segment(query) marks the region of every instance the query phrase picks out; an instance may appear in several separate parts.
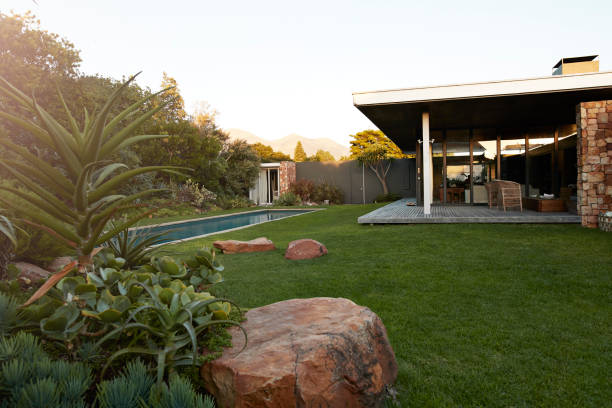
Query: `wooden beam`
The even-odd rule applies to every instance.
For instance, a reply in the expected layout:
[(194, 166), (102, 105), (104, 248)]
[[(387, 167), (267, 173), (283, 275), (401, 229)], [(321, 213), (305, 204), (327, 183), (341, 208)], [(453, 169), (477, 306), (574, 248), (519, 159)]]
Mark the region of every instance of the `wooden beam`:
[(474, 177), (473, 154), (473, 130), (471, 127), (469, 130), (469, 156), (470, 164), (469, 162), (470, 168), (470, 204), (474, 204)]
[(443, 203), (446, 204), (447, 202), (447, 149), (446, 130), (442, 130), (443, 146), (443, 176), (442, 174), (443, 180)]

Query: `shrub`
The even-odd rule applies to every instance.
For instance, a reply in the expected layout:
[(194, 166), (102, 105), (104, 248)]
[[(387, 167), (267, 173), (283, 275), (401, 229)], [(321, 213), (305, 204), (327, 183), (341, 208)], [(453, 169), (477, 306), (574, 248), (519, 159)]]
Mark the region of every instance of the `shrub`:
[(189, 203), (195, 207), (202, 208), (208, 203), (212, 202), (217, 199), (217, 195), (190, 179), (187, 179), (185, 183), (176, 188), (174, 195), (177, 201)]
[[(15, 337), (0, 339), (0, 407), (78, 408), (90, 406), (89, 402), (94, 399), (94, 395), (87, 395), (93, 381), (91, 368), (81, 362), (69, 362), (61, 360), (54, 360), (44, 351), (36, 337), (28, 333), (20, 332)], [(171, 375), (168, 383), (155, 384), (155, 379), (149, 372), (149, 368), (139, 359), (127, 363), (120, 375), (111, 380), (101, 382), (97, 387), (96, 406), (111, 408), (147, 406), (156, 408), (169, 407), (198, 408), (214, 408), (214, 403), (212, 398), (197, 393), (188, 379), (175, 374)]]
[(387, 194), (381, 194), (377, 196), (374, 200), (374, 202), (379, 203), (386, 202), (390, 202), (399, 200), (403, 197), (402, 196), (396, 193), (391, 193)]
[(23, 228), (28, 234), (19, 236), (15, 259), (35, 264), (42, 267), (46, 267), (48, 263), (60, 256), (74, 255), (75, 251), (61, 241), (40, 230), (25, 224)]
[(134, 270), (124, 270), (125, 260), (114, 256), (110, 249), (104, 249), (94, 257), (94, 265), (97, 273), (88, 272), (85, 280), (82, 276), (69, 276), (62, 279), (40, 299), (33, 296), (34, 303), (23, 309), (22, 325), (38, 331), (50, 345), (65, 352), (72, 358), (76, 358), (76, 346), (86, 339), (98, 338), (93, 349), (105, 354), (106, 363), (102, 373), (118, 358), (123, 358), (129, 354), (136, 354), (154, 359), (157, 364), (157, 383), (161, 383), (166, 373), (182, 366), (195, 366), (203, 358), (199, 352), (198, 339), (207, 334), (209, 328), (215, 325), (240, 325), (230, 318), (231, 306), (230, 300), (217, 298), (205, 291), (223, 280), (221, 274), (223, 268), (215, 258), (215, 253), (205, 249), (201, 249), (181, 263), (168, 256), (152, 257), (150, 262)]
[(331, 184), (326, 182), (323, 182), (316, 186), (312, 197), (313, 201), (321, 203), (328, 199), (330, 204), (343, 204), (344, 194), (340, 188)]
[(303, 204), (299, 196), (294, 193), (290, 191), (280, 194), (279, 198), (274, 201), (274, 205), (283, 206), (293, 206), (299, 205)]
[(299, 196), (304, 203), (310, 201), (313, 194), (315, 190), (315, 185), (311, 180), (303, 179), (290, 184), (290, 191), (295, 194)]
[(28, 333), (20, 332), (16, 336), (0, 339), (0, 398), (3, 402), (2, 406), (11, 407), (45, 407), (49, 408), (70, 407), (85, 407), (84, 396), (92, 381), (91, 369), (82, 363), (71, 363), (64, 361), (53, 361), (43, 350), (37, 338)]
[(224, 209), (245, 208), (250, 207), (256, 204), (247, 198), (248, 197), (241, 196), (219, 195), (217, 198), (216, 203), (220, 208)]

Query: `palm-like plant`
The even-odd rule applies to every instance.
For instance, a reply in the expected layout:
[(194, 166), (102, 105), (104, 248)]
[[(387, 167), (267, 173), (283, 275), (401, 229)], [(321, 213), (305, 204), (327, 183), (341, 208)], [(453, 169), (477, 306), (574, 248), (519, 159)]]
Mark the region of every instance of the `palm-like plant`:
[(40, 145), (57, 153), (62, 168), (54, 167), (30, 152), (27, 148), (11, 142), (5, 137), (0, 139), (0, 144), (19, 159), (0, 158), (0, 165), (21, 183), (22, 189), (9, 186), (0, 186), (4, 193), (0, 195), (0, 202), (9, 207), (28, 224), (44, 230), (76, 249), (81, 269), (91, 264), (93, 249), (152, 212), (148, 210), (110, 228), (106, 225), (117, 212), (134, 205), (134, 201), (161, 190), (152, 189), (127, 196), (115, 193), (117, 188), (139, 174), (157, 171), (173, 172), (180, 169), (172, 166), (153, 166), (129, 169), (125, 164), (113, 161), (116, 152), (140, 141), (166, 136), (158, 135), (134, 135), (135, 131), (165, 105), (160, 105), (143, 113), (136, 112), (157, 93), (150, 95), (133, 104), (114, 117), (110, 117), (111, 108), (125, 89), (135, 79), (134, 75), (111, 95), (99, 112), (91, 117), (85, 109), (84, 121), (80, 128), (58, 89), (58, 94), (70, 125), (68, 130), (36, 103), (35, 99), (28, 97), (0, 76), (0, 92), (31, 113), (35, 119), (25, 119), (7, 112), (0, 111), (0, 117), (17, 125), (31, 134)]

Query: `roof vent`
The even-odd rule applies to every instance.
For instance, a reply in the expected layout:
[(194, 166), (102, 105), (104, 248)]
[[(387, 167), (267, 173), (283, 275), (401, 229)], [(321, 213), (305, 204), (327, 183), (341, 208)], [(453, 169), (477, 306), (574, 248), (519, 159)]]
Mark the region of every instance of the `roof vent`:
[(593, 55), (589, 56), (574, 57), (566, 58), (562, 58), (553, 68), (552, 75), (561, 75), (582, 73), (595, 72), (599, 72), (599, 66), (598, 55)]

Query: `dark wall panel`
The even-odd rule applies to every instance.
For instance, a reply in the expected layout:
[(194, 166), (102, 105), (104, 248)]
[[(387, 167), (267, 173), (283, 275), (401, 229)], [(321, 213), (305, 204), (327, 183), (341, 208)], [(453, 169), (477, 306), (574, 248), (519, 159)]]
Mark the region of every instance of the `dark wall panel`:
[[(382, 188), (374, 173), (366, 167), (364, 171), (361, 164), (356, 161), (344, 161), (340, 162), (298, 162), (296, 168), (296, 180), (307, 179), (317, 183), (325, 181), (337, 186), (344, 192), (345, 203), (356, 204), (362, 203), (364, 195), (362, 186), (365, 186), (365, 200), (367, 204), (373, 202), (374, 198), (382, 193)], [(399, 194), (404, 197), (415, 197), (415, 159), (409, 159), (393, 160), (387, 179), (390, 192)]]

